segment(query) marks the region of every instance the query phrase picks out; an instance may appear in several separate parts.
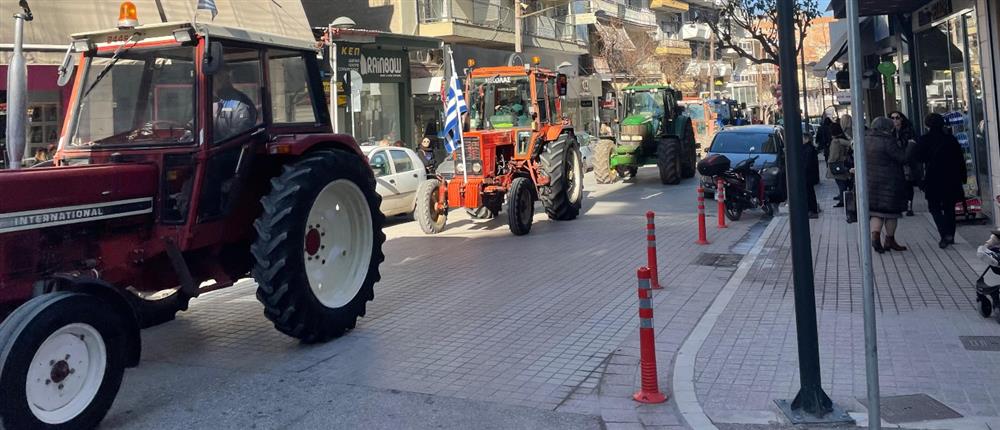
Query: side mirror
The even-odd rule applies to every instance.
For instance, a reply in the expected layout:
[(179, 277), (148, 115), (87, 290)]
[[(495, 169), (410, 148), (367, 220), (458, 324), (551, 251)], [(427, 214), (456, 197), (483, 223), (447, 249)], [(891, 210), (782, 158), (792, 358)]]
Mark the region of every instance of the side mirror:
[(203, 63), (203, 72), (207, 75), (211, 75), (216, 73), (224, 66), (224, 58), (222, 44), (219, 42), (210, 42)]
[(74, 61), (74, 56), (71, 47), (66, 53), (62, 62), (58, 69), (58, 78), (57, 82), (58, 86), (62, 87), (68, 84), (75, 70), (76, 63)]

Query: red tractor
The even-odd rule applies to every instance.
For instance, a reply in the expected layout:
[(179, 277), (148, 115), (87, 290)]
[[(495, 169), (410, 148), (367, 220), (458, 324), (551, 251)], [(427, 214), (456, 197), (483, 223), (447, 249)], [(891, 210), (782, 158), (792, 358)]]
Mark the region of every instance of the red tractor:
[(536, 200), (541, 200), (549, 218), (556, 220), (573, 220), (579, 215), (583, 196), (583, 168), (579, 146), (572, 128), (562, 117), (561, 97), (565, 95), (566, 77), (529, 64), (522, 67), (514, 66), (472, 68), (466, 79), (467, 116), (465, 120), (464, 145), (452, 155), (453, 164), (446, 163), (439, 168), (437, 177), (422, 183), (417, 192), (415, 217), (422, 230), (430, 235), (444, 230), (449, 207), (464, 207), (473, 218), (493, 218), (503, 210), (506, 214), (509, 228), (516, 236), (530, 233)]
[(74, 35), (66, 76), (73, 76), (72, 96), (54, 163), (48, 167), (0, 171), (0, 342), (0, 427), (11, 429), (44, 427), (85, 428), (97, 426), (113, 402), (126, 367), (136, 366), (140, 358), (140, 329), (170, 320), (201, 292), (228, 286), (251, 274), (266, 316), (279, 331), (306, 342), (323, 342), (351, 330), (373, 296), (383, 256), (383, 218), (371, 168), (352, 136), (332, 134), (314, 42), (199, 23), (165, 23)]

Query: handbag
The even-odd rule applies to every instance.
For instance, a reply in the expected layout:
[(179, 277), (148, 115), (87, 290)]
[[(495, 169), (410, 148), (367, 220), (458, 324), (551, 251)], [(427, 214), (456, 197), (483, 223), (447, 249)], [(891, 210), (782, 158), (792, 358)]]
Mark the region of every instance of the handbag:
[(831, 172), (835, 175), (839, 175), (848, 174), (850, 169), (847, 162), (842, 161), (835, 162), (829, 163), (829, 168)]

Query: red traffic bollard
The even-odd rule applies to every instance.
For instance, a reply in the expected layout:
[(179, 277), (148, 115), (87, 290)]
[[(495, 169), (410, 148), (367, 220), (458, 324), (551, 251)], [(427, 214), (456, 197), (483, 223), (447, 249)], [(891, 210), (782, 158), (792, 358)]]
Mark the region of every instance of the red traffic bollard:
[(727, 227), (725, 219), (725, 198), (724, 183), (722, 178), (717, 178), (716, 185), (716, 199), (718, 203), (717, 209), (717, 213), (718, 221), (717, 228), (722, 229)]
[(666, 396), (660, 392), (658, 387), (657, 366), (655, 354), (654, 332), (653, 325), (652, 293), (650, 283), (650, 270), (644, 266), (637, 270), (639, 303), (640, 359), (641, 381), (640, 390), (633, 395), (633, 399), (642, 403), (661, 403), (666, 401)]
[(703, 187), (699, 186), (697, 189), (698, 198), (697, 196), (698, 205), (697, 203), (698, 215), (698, 239), (695, 244), (704, 245), (710, 244), (707, 239), (705, 215), (704, 192)]
[(647, 233), (647, 262), (650, 272), (652, 289), (662, 289), (658, 280), (658, 269), (656, 247), (655, 225), (654, 220), (655, 213), (649, 210), (646, 214), (647, 223), (646, 227)]

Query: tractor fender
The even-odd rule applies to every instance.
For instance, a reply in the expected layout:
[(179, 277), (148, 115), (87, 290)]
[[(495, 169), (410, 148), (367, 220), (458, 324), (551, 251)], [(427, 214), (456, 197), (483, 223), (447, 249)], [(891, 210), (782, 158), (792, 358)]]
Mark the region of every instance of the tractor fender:
[(323, 149), (338, 149), (353, 153), (364, 159), (364, 154), (355, 140), (352, 136), (344, 134), (324, 133), (318, 134), (299, 134), (279, 135), (273, 140), (267, 144), (267, 153), (271, 155), (286, 155), (299, 156), (312, 151)]
[(104, 300), (114, 308), (122, 318), (128, 343), (125, 367), (134, 367), (138, 365), (141, 357), (141, 340), (139, 318), (132, 304), (133, 299), (129, 297), (129, 293), (102, 280), (94, 277), (65, 274), (57, 274), (52, 276), (49, 282), (41, 282), (36, 285), (35, 295), (43, 294), (58, 291), (65, 291), (89, 294)]
[(572, 128), (562, 125), (550, 125), (546, 131), (544, 135), (544, 141), (553, 141), (559, 138), (563, 134), (567, 133), (572, 134), (573, 132)]

